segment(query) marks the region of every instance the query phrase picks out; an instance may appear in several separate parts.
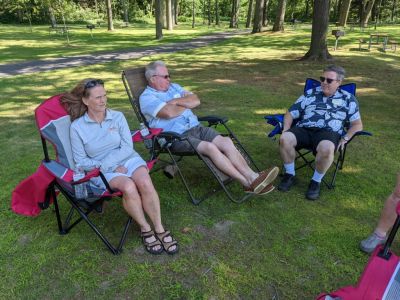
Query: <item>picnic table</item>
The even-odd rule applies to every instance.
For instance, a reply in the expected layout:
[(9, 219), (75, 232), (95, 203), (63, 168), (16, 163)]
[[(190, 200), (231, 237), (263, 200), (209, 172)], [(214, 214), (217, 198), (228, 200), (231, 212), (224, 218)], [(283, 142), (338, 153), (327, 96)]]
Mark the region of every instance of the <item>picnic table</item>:
[(389, 37), (387, 33), (371, 33), (370, 35), (368, 49), (370, 49), (372, 44), (378, 44), (383, 43), (383, 48), (385, 51), (388, 40), (388, 36)]

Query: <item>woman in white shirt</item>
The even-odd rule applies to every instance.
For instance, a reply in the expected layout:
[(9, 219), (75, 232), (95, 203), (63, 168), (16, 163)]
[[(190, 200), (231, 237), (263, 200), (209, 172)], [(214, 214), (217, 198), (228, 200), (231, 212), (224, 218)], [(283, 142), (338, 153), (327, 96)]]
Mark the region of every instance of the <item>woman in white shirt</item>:
[[(98, 79), (84, 79), (71, 92), (64, 94), (61, 100), (70, 114), (72, 122), (70, 132), (72, 151), (75, 164), (82, 166), (86, 169), (99, 167), (112, 189), (121, 191), (123, 195), (122, 200), (125, 210), (140, 226), (142, 239), (146, 250), (153, 254), (160, 254), (165, 250), (169, 255), (178, 252), (178, 243), (162, 225), (161, 218), (159, 197), (153, 185), (145, 162), (134, 149), (129, 128), (126, 120), (122, 113), (107, 108), (107, 97), (103, 81)], [(93, 184), (104, 185), (98, 177)], [(145, 215), (147, 215), (154, 227), (153, 231)]]

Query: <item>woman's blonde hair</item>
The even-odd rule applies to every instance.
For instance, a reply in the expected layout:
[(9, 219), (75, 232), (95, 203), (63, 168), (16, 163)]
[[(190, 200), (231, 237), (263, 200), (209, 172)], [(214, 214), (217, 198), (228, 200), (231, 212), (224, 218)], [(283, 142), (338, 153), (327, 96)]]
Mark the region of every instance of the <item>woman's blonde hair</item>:
[(71, 91), (66, 93), (61, 97), (60, 101), (63, 105), (67, 111), (71, 118), (71, 122), (83, 115), (87, 112), (87, 106), (83, 102), (82, 98), (86, 98), (90, 96), (90, 89), (98, 85), (104, 86), (104, 81), (97, 79), (89, 78), (83, 80), (76, 85)]

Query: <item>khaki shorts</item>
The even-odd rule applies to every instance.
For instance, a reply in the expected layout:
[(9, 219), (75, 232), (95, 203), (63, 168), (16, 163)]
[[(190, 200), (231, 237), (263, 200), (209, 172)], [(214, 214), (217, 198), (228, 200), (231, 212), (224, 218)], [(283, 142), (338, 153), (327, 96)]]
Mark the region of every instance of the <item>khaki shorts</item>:
[[(192, 128), (182, 134), (182, 136), (187, 138), (191, 143), (196, 150), (198, 146), (202, 141), (212, 142), (219, 134), (215, 129), (210, 127), (206, 127), (202, 125), (197, 126)], [(171, 150), (174, 152), (191, 152), (194, 150), (191, 146), (188, 141), (179, 141), (172, 144)]]

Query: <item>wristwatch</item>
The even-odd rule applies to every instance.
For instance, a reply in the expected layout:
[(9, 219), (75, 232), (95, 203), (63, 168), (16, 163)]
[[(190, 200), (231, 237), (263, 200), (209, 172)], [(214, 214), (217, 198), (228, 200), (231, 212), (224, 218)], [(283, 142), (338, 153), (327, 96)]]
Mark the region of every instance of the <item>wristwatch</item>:
[(346, 135), (342, 137), (343, 140), (347, 142), (350, 140), (349, 137), (347, 137)]

